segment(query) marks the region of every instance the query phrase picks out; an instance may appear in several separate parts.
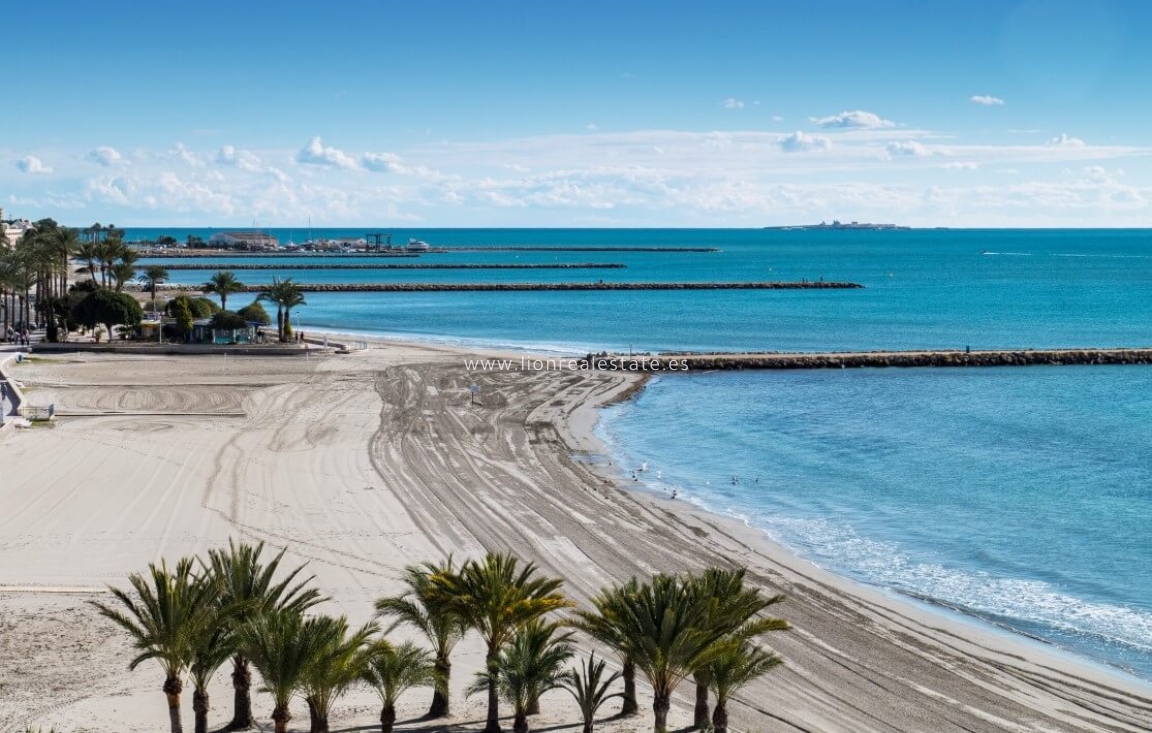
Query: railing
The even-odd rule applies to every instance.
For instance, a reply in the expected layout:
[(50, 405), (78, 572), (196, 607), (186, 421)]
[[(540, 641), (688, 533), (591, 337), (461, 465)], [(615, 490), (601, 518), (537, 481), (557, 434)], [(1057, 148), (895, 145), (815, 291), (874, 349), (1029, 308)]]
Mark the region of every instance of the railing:
[(50, 421), (55, 415), (56, 409), (54, 403), (46, 406), (40, 405), (21, 405), (17, 411), (20, 416), (30, 421)]

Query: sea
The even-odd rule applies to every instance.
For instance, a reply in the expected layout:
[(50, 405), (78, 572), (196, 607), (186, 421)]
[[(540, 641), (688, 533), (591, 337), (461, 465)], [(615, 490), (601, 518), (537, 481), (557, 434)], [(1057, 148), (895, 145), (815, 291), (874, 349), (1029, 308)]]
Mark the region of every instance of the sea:
[[(971, 620), (1015, 632), (1069, 653), (1152, 681), (1152, 365), (969, 369), (883, 369), (659, 375), (633, 400), (604, 409), (597, 429), (619, 466), (637, 471), (636, 489), (669, 495), (741, 520), (821, 567)], [(862, 284), (861, 290), (311, 293), (293, 320), (303, 329), (563, 353), (609, 350), (794, 351), (1152, 346), (1152, 230), (874, 230), (392, 229), (393, 242), (417, 237), (434, 246), (479, 248), (390, 262), (620, 263), (624, 269), (508, 270), (237, 270), (238, 278), (254, 285), (278, 276), (305, 282), (438, 282), (843, 280)], [(548, 251), (571, 247), (710, 247), (717, 252)], [(135, 229), (129, 239), (212, 234), (213, 230)], [(202, 283), (209, 271), (172, 271), (173, 283)], [(314, 237), (359, 237), (368, 229), (315, 230)], [(284, 242), (307, 238), (301, 230), (270, 230)]]

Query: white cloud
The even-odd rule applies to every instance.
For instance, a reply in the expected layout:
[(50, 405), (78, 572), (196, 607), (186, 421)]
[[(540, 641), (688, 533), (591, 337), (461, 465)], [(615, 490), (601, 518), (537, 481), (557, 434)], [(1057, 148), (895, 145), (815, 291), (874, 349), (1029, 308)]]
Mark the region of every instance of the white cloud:
[(1048, 143), (1050, 146), (1065, 147), (1085, 147), (1086, 143), (1081, 139), (1069, 136), (1065, 133), (1062, 134), (1049, 140)]
[(106, 167), (111, 166), (118, 162), (122, 157), (120, 153), (114, 148), (107, 146), (101, 146), (87, 153), (87, 160)]
[(1005, 103), (1003, 99), (994, 96), (986, 95), (974, 95), (970, 97), (970, 101), (977, 104), (988, 106), (1003, 106)]
[(231, 145), (225, 145), (220, 148), (216, 155), (215, 160), (219, 165), (237, 168), (241, 170), (256, 172), (262, 170), (260, 158), (250, 151), (238, 149)]
[(745, 105), (743, 101), (733, 98), (726, 98), (719, 104), (726, 109), (743, 109)]
[(588, 123), (586, 126), (586, 130), (593, 132), (597, 131), (598, 129), (597, 125), (594, 123)]
[(34, 175), (39, 174), (51, 174), (53, 169), (44, 165), (42, 161), (37, 157), (29, 155), (17, 161), (16, 166), (19, 170), (25, 173)]
[(363, 167), (369, 171), (378, 172), (400, 172), (399, 169), (403, 167), (402, 158), (394, 153), (365, 153), (361, 159)]
[(858, 129), (871, 129), (890, 128), (895, 126), (894, 122), (886, 120), (871, 112), (857, 110), (855, 111), (845, 111), (837, 115), (819, 118), (810, 118), (813, 123), (820, 127), (827, 128)]
[(806, 134), (801, 131), (796, 132), (778, 139), (778, 144), (783, 152), (795, 152), (826, 151), (831, 149), (832, 143), (830, 139), (826, 137)]
[(971, 161), (954, 161), (943, 165), (942, 168), (950, 170), (974, 170), (978, 168), (978, 163)]
[(784, 121), (784, 117), (783, 117), (779, 115), (773, 115), (771, 119), (775, 122), (780, 122)]
[(889, 143), (886, 147), (886, 151), (890, 157), (924, 157), (932, 155), (932, 151), (922, 144), (916, 141), (900, 141)]
[(316, 136), (296, 154), (296, 161), (302, 164), (326, 167), (335, 167), (347, 169), (354, 169), (358, 167), (356, 161), (342, 151), (333, 147), (323, 146), (320, 136)]

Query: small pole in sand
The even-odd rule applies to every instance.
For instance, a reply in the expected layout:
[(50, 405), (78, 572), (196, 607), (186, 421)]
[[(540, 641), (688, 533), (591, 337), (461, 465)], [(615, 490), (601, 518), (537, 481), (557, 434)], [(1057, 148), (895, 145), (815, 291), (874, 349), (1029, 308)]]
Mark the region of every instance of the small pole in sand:
[(476, 404), (476, 395), (480, 393), (480, 388), (477, 383), (473, 382), (470, 387), (471, 400), (471, 404), (474, 405)]

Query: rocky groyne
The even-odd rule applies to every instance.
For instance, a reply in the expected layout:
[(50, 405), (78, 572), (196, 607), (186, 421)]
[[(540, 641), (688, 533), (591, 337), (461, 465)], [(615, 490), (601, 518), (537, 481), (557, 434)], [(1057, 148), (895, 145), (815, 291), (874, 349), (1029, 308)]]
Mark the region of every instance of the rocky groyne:
[(220, 270), (541, 270), (564, 269), (625, 269), (627, 265), (619, 263), (421, 263), (287, 263), (282, 264), (246, 262), (240, 263), (198, 262), (196, 263), (177, 263), (164, 266), (171, 271)]
[(490, 252), (494, 251), (507, 252), (619, 252), (648, 253), (714, 253), (722, 251), (717, 247), (643, 246), (561, 246), (557, 247), (541, 246), (499, 246), (483, 247), (461, 246), (432, 247), (431, 252)]
[[(792, 281), (782, 282), (600, 282), (535, 283), (353, 283), (345, 284), (297, 283), (300, 290), (307, 292), (437, 292), (446, 291), (469, 292), (505, 291), (647, 291), (698, 290), (832, 290), (861, 289), (863, 285), (846, 282)], [(260, 292), (265, 286), (247, 285), (245, 292)]]
[(621, 371), (648, 372), (681, 372), (690, 371), (878, 368), (943, 367), (989, 367), (1051, 365), (1097, 365), (1152, 364), (1152, 348), (1121, 348), (1103, 349), (1074, 348), (1070, 349), (1005, 350), (956, 350), (889, 352), (804, 353), (747, 353), (743, 354), (717, 353), (667, 352), (657, 354), (593, 354), (586, 357), (591, 368)]

